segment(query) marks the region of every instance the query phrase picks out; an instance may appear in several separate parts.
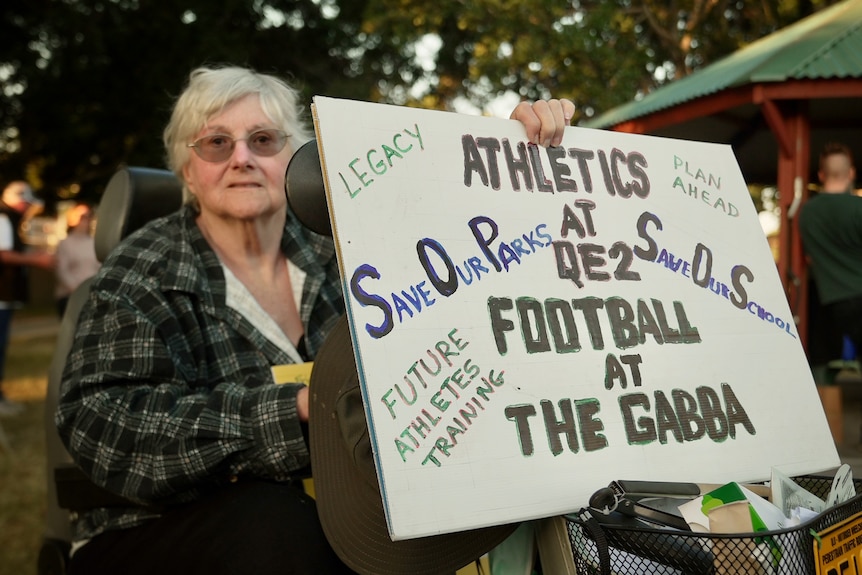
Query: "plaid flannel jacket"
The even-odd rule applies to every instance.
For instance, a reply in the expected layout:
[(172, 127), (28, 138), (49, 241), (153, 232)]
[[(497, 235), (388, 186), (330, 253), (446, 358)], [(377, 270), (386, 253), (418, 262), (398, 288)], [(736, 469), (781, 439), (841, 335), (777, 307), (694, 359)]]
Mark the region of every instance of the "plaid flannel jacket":
[[(225, 306), (226, 288), (220, 262), (194, 222), (195, 212), (186, 206), (176, 213), (152, 222), (126, 239), (111, 254), (92, 283), (88, 302), (84, 305), (62, 380), (56, 422), (63, 441), (76, 462), (95, 483), (143, 505), (160, 506), (195, 500), (207, 486), (244, 475), (287, 481), (311, 459), (296, 414), (296, 385), (273, 385), (270, 366), (292, 362), (287, 354), (261, 335), (239, 313)], [(282, 239), (282, 253), (306, 273), (300, 312), (305, 329), (307, 351), (313, 357), (344, 308), (340, 278), (332, 239), (309, 232), (289, 215)], [(134, 526), (154, 516), (152, 510), (141, 507), (98, 509), (78, 515), (73, 526), (75, 539), (85, 539), (107, 530)]]

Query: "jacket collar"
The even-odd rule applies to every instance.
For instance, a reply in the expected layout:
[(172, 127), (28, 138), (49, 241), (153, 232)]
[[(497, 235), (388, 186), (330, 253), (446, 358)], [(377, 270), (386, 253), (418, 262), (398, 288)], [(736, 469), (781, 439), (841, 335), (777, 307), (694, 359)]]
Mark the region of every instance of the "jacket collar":
[[(257, 331), (250, 323), (237, 312), (226, 305), (226, 283), (220, 261), (196, 224), (196, 210), (187, 204), (181, 208), (180, 241), (174, 243), (174, 252), (166, 256), (169, 263), (162, 279), (162, 288), (167, 291), (173, 290), (196, 294), (200, 299), (203, 311), (224, 321), (259, 349), (274, 363), (290, 363), (290, 357)], [(282, 238), (281, 249), (283, 254), (306, 273), (300, 313), (304, 325), (308, 325), (315, 301), (326, 279), (326, 266), (335, 255), (334, 244), (330, 239), (305, 229), (289, 213)]]

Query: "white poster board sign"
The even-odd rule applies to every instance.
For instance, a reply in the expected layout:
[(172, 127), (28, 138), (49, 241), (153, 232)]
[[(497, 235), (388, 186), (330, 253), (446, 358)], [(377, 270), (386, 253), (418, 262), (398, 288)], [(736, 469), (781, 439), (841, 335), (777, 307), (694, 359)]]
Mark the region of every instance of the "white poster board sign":
[(727, 146), (568, 127), (561, 147), (546, 149), (527, 144), (522, 124), (513, 121), (318, 97), (314, 99), (316, 128), (352, 334), (390, 533), (396, 540), (561, 514), (584, 506), (592, 493), (615, 479), (711, 482), (767, 480), (774, 465), (790, 475), (835, 468), (839, 461), (768, 245), (731, 149)]

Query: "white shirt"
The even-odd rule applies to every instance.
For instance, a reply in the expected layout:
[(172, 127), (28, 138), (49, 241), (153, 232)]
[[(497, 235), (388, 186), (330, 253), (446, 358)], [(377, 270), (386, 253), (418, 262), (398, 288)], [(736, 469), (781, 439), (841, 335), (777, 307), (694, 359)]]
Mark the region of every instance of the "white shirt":
[[(305, 362), (295, 347), (273, 318), (263, 309), (248, 289), (233, 273), (229, 268), (222, 263), (226, 284), (226, 304), (244, 316), (255, 328), (276, 345), (283, 350), (297, 363)], [(300, 305), (303, 286), (307, 274), (287, 259), (288, 270), (291, 278), (293, 295), (297, 310), (301, 309)]]
[[(7, 215), (3, 213), (0, 213), (0, 251), (10, 251), (14, 249), (14, 230), (11, 221)], [(0, 309), (8, 309), (14, 306), (9, 302), (0, 301)]]
[(89, 235), (71, 233), (58, 244), (55, 256), (56, 266), (55, 270), (57, 281), (55, 292), (55, 297), (60, 298), (70, 295), (82, 282), (96, 274), (100, 267), (100, 263), (96, 257), (93, 237)]
[(0, 213), (0, 251), (8, 251), (14, 249), (14, 230), (10, 219), (6, 214)]

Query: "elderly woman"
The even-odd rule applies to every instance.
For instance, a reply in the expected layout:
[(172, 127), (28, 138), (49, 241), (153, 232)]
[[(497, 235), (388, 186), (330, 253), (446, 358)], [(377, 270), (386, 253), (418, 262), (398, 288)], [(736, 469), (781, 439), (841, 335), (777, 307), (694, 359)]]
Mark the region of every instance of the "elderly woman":
[[(65, 370), (56, 420), (61, 436), (76, 461), (94, 482), (133, 501), (129, 506), (94, 509), (76, 517), (70, 573), (103, 574), (349, 573), (331, 550), (321, 530), (313, 500), (304, 493), (299, 480), (307, 475), (309, 458), (306, 436), (309, 397), (303, 384), (274, 385), (271, 367), (311, 360), (344, 308), (333, 241), (304, 229), (288, 212), (284, 190), (285, 171), (292, 154), (311, 134), (303, 125), (296, 91), (277, 78), (241, 68), (199, 69), (191, 73), (189, 84), (176, 103), (164, 136), (170, 166), (184, 184), (185, 206), (176, 213), (151, 223), (119, 245), (105, 262), (92, 287)], [(524, 122), (531, 142), (557, 145), (574, 110), (571, 101), (551, 100), (519, 105), (511, 116)]]

